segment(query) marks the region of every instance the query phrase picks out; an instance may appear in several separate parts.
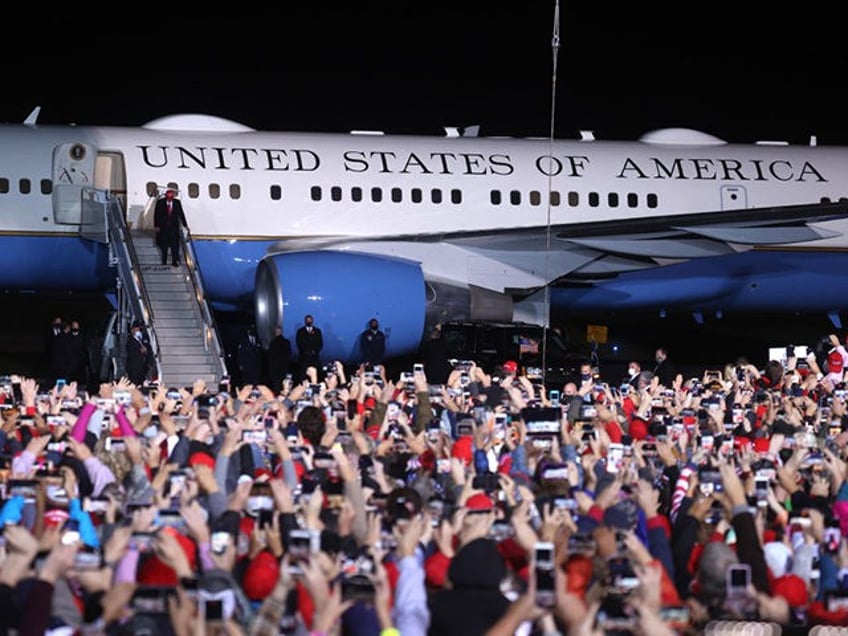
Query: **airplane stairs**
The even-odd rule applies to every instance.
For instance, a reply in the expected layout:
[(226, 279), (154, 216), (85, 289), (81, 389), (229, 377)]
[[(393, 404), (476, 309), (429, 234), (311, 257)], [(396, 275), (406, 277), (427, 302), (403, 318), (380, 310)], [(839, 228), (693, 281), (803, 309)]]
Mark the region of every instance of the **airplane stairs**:
[(152, 231), (133, 229), (131, 235), (138, 262), (138, 269), (149, 301), (152, 318), (150, 326), (155, 332), (159, 350), (160, 382), (167, 387), (190, 387), (196, 379), (203, 379), (214, 392), (222, 375), (226, 373), (223, 363), (223, 356), (216, 346), (218, 342), (213, 323), (208, 315), (204, 318), (204, 305), (199, 302), (197, 289), (190, 270), (191, 258), (187, 259), (184, 249), (179, 267), (161, 264), (161, 256)]

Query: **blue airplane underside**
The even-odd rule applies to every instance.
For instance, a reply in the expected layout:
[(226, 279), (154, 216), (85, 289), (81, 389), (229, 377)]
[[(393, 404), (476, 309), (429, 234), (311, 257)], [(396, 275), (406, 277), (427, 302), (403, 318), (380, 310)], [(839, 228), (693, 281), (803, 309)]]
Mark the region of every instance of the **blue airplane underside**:
[(580, 312), (602, 310), (732, 311), (739, 312), (775, 311), (780, 312), (827, 312), (844, 310), (848, 305), (848, 297), (845, 293), (845, 273), (848, 269), (848, 252), (815, 252), (798, 250), (776, 251), (754, 251), (689, 261), (646, 270), (622, 274), (612, 279), (583, 286), (579, 285), (559, 287), (552, 290), (551, 301), (556, 306)]

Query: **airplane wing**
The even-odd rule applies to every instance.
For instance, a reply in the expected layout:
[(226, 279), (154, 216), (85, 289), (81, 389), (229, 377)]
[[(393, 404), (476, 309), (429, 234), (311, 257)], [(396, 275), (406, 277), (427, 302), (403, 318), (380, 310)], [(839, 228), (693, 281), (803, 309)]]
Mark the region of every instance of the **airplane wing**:
[(483, 232), (431, 235), (371, 237), (362, 241), (345, 237), (317, 237), (289, 240), (278, 244), (270, 251), (334, 250), (395, 257), (419, 262), (427, 280), (463, 287), (472, 286), (500, 293), (525, 295), (554, 282), (575, 281), (587, 282), (611, 277), (619, 273), (650, 268), (669, 263), (734, 253), (762, 246), (791, 244), (833, 237), (835, 232), (817, 227), (812, 224), (848, 217), (848, 200), (840, 202), (651, 217), (514, 230), (498, 229)]

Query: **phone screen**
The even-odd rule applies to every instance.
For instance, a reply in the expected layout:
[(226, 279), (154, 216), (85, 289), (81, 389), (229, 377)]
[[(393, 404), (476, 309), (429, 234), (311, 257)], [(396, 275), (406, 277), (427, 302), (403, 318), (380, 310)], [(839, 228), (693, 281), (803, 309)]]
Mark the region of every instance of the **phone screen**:
[(203, 601), (204, 611), (204, 616), (207, 621), (223, 620), (223, 601), (219, 599), (207, 599)]
[(535, 545), (534, 552), (534, 572), (536, 583), (536, 590), (535, 603), (541, 607), (551, 607), (555, 602), (555, 580), (554, 557), (554, 548), (553, 544), (545, 542), (540, 542)]
[(745, 590), (750, 584), (750, 567), (739, 565), (734, 565), (729, 568), (728, 573), (728, 587), (733, 590)]

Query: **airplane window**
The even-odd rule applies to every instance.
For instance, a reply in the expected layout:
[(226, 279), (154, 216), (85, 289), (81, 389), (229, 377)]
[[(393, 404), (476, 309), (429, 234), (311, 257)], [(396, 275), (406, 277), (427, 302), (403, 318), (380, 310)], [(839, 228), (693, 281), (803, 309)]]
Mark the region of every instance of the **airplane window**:
[(510, 193), (510, 203), (513, 205), (521, 205), (521, 192), (513, 189)]
[(156, 182), (147, 182), (146, 186), (146, 190), (147, 196), (153, 198), (158, 196), (158, 188)]
[(618, 193), (610, 192), (608, 195), (608, 203), (609, 207), (618, 207), (619, 201)]
[(25, 178), (19, 180), (19, 189), (20, 193), (25, 194), (29, 194), (31, 191), (31, 183), (29, 179)]
[(371, 190), (371, 198), (373, 202), (382, 202), (382, 192), (381, 188), (377, 187), (373, 187)]
[(541, 205), (541, 195), (539, 191), (530, 191), (530, 195), (529, 197), (531, 205), (536, 206)]
[(432, 203), (436, 204), (440, 204), (442, 201), (442, 193), (440, 189), (431, 189), (431, 199)]
[(451, 202), (454, 204), (462, 204), (462, 194), (461, 190), (457, 189), (451, 189)]
[(577, 207), (579, 204), (579, 194), (571, 190), (568, 194), (568, 205), (571, 207)]
[(189, 198), (194, 199), (198, 199), (200, 192), (200, 188), (199, 184), (193, 182), (188, 184), (187, 189)]
[(41, 179), (41, 193), (46, 195), (52, 193), (52, 182), (47, 179)]
[(402, 202), (402, 190), (396, 187), (391, 189), (391, 198), (393, 202), (398, 203)]
[(331, 195), (331, 200), (337, 202), (342, 200), (342, 188), (338, 186), (333, 186), (330, 191)]
[(314, 201), (321, 201), (322, 197), (322, 190), (320, 186), (312, 186), (311, 191), (311, 199)]
[(423, 199), (422, 192), (421, 188), (413, 188), (411, 191), (411, 201), (414, 203), (421, 203)]
[(234, 200), (240, 199), (241, 195), (241, 190), (239, 184), (232, 184), (229, 186), (230, 198)]
[(9, 180), (6, 178), (0, 178), (0, 193), (1, 193), (5, 194), (9, 192)]
[(627, 203), (628, 207), (633, 208), (637, 207), (638, 203), (638, 195), (635, 193), (628, 193), (627, 198)]
[(589, 192), (589, 207), (598, 207), (600, 199), (598, 192)]
[(356, 202), (360, 202), (362, 199), (362, 189), (359, 187), (351, 187), (351, 197), (352, 201)]
[(220, 198), (220, 187), (217, 183), (213, 183), (209, 185), (209, 197), (212, 199), (216, 199)]
[(490, 200), (493, 205), (500, 205), (502, 201), (501, 196), (501, 192), (498, 190), (490, 190)]
[(647, 195), (647, 203), (649, 208), (655, 208), (658, 206), (658, 202), (657, 195), (653, 193)]
[(270, 193), (271, 199), (277, 201), (282, 199), (282, 190), (281, 186), (277, 185), (272, 185), (270, 189)]
[(561, 205), (561, 197), (559, 191), (550, 191), (550, 206), (557, 207)]

